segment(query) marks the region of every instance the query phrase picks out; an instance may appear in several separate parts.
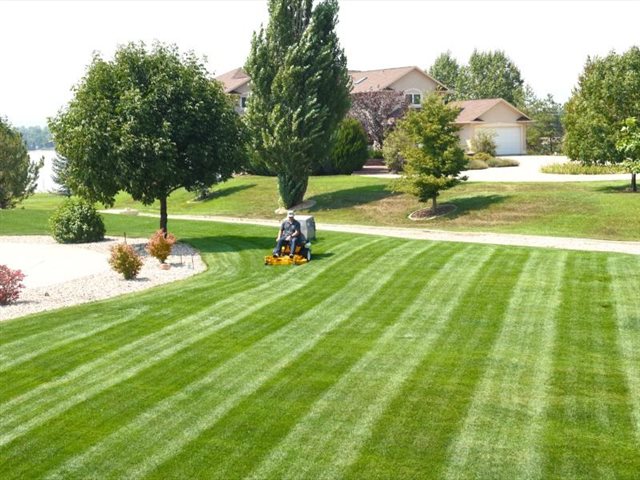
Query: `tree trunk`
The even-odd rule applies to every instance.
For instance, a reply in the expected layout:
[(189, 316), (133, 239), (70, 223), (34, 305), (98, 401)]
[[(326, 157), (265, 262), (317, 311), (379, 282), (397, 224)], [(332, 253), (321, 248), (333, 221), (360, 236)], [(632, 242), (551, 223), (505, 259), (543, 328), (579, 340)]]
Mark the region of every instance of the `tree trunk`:
[(285, 208), (290, 208), (302, 202), (308, 185), (308, 176), (294, 176), (287, 173), (278, 174), (278, 185), (280, 197)]
[(633, 192), (637, 192), (638, 191), (637, 188), (636, 173), (632, 173), (631, 182), (631, 188)]
[(168, 230), (167, 229), (167, 224), (168, 220), (167, 213), (167, 198), (166, 196), (162, 196), (159, 200), (160, 200), (160, 228), (165, 234), (166, 235)]
[(432, 207), (433, 215), (436, 215), (437, 213), (437, 196), (434, 195), (432, 198)]

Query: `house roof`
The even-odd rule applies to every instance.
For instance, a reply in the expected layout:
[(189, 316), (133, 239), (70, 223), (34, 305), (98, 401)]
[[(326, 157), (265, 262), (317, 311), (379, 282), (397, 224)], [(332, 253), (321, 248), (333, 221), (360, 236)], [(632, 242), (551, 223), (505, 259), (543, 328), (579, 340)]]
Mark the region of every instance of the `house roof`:
[(401, 67), (384, 69), (358, 71), (360, 70), (351, 70), (348, 72), (352, 80), (352, 88), (351, 93), (357, 93), (384, 90), (388, 88), (394, 83), (409, 73), (415, 70), (434, 82), (445, 90), (448, 90), (446, 86), (416, 66)]
[(247, 74), (242, 67), (240, 67), (215, 77), (217, 80), (223, 83), (225, 93), (231, 93), (240, 87), (244, 85), (250, 81), (250, 78)]
[(485, 99), (461, 101), (455, 101), (450, 103), (451, 105), (462, 109), (455, 122), (459, 124), (481, 122), (480, 117), (497, 105), (501, 103), (504, 104), (521, 116), (516, 120), (519, 122), (531, 122), (530, 118), (522, 112), (505, 100), (501, 98), (496, 98), (492, 99)]

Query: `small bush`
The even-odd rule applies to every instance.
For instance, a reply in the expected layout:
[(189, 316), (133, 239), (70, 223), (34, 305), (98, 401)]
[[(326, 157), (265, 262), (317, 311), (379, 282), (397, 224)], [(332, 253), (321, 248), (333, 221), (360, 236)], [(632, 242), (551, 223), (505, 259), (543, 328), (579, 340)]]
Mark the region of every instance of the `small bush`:
[(471, 140), (470, 145), (473, 152), (477, 154), (482, 153), (488, 154), (493, 158), (496, 154), (495, 132), (488, 129), (478, 129)]
[(395, 129), (388, 134), (383, 145), (383, 155), (385, 163), (388, 169), (393, 172), (403, 172), (405, 160), (400, 152), (411, 143), (409, 136), (401, 129)]
[(121, 243), (111, 247), (111, 254), (109, 259), (109, 263), (113, 270), (123, 275), (126, 280), (130, 280), (135, 278), (141, 270), (143, 263), (142, 259), (140, 257), (131, 246), (125, 243)]
[(362, 168), (369, 156), (367, 136), (360, 122), (352, 118), (345, 118), (340, 124), (335, 134), (333, 141), (333, 146), (330, 155), (330, 162), (331, 164), (325, 173), (350, 174)]
[(384, 158), (382, 149), (378, 149), (372, 146), (368, 146), (368, 152), (369, 158), (374, 159), (382, 159)]
[(21, 290), (25, 285), (21, 283), (25, 276), (20, 270), (13, 270), (5, 265), (0, 265), (0, 305), (7, 305), (17, 300)]
[(578, 162), (572, 161), (573, 162), (549, 164), (541, 168), (542, 173), (563, 174), (584, 174), (589, 175), (625, 173), (620, 165), (614, 165), (610, 164), (606, 165), (584, 165)]
[(473, 160), (481, 161), (489, 165), (488, 162), (492, 161), (494, 158), (493, 156), (489, 154), (484, 152), (480, 152), (472, 156)]
[(53, 238), (60, 243), (83, 243), (100, 241), (104, 239), (105, 231), (105, 227), (102, 218), (98, 213), (92, 204), (84, 200), (72, 198), (67, 200), (54, 212), (49, 221), (50, 226)]
[(512, 159), (503, 158), (497, 157), (493, 157), (486, 162), (489, 167), (508, 167), (519, 166), (519, 161)]
[(146, 247), (146, 249), (150, 255), (158, 259), (163, 264), (171, 253), (172, 246), (176, 243), (176, 237), (169, 233), (165, 234), (162, 230), (158, 230), (150, 239)]
[(473, 159), (469, 159), (466, 169), (469, 170), (478, 170), (487, 169), (488, 167), (487, 163), (481, 160), (475, 159), (477, 158), (471, 158)]

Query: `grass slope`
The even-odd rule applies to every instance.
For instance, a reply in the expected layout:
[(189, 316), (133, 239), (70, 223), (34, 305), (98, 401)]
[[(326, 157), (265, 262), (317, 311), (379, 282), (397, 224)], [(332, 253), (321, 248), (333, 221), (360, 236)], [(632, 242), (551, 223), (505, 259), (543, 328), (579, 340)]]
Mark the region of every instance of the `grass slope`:
[[(500, 478), (634, 478), (640, 470), (640, 323), (640, 258), (630, 256), (411, 241), (323, 233), (316, 247), (317, 259), (303, 267), (264, 267), (260, 259), (272, 244), (272, 232), (265, 228), (175, 221), (174, 230), (201, 250), (210, 270), (191, 279), (138, 294), (0, 323), (0, 470), (3, 478)], [(145, 219), (120, 218), (110, 228), (137, 236), (149, 228)]]

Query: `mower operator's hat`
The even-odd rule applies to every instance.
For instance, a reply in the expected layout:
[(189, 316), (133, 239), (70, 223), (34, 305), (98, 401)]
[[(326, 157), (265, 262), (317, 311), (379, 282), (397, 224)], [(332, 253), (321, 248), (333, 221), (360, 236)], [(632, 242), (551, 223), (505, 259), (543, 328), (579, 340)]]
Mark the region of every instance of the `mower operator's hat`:
[(295, 213), (293, 210), (289, 210), (288, 213), (288, 217), (294, 217)]

